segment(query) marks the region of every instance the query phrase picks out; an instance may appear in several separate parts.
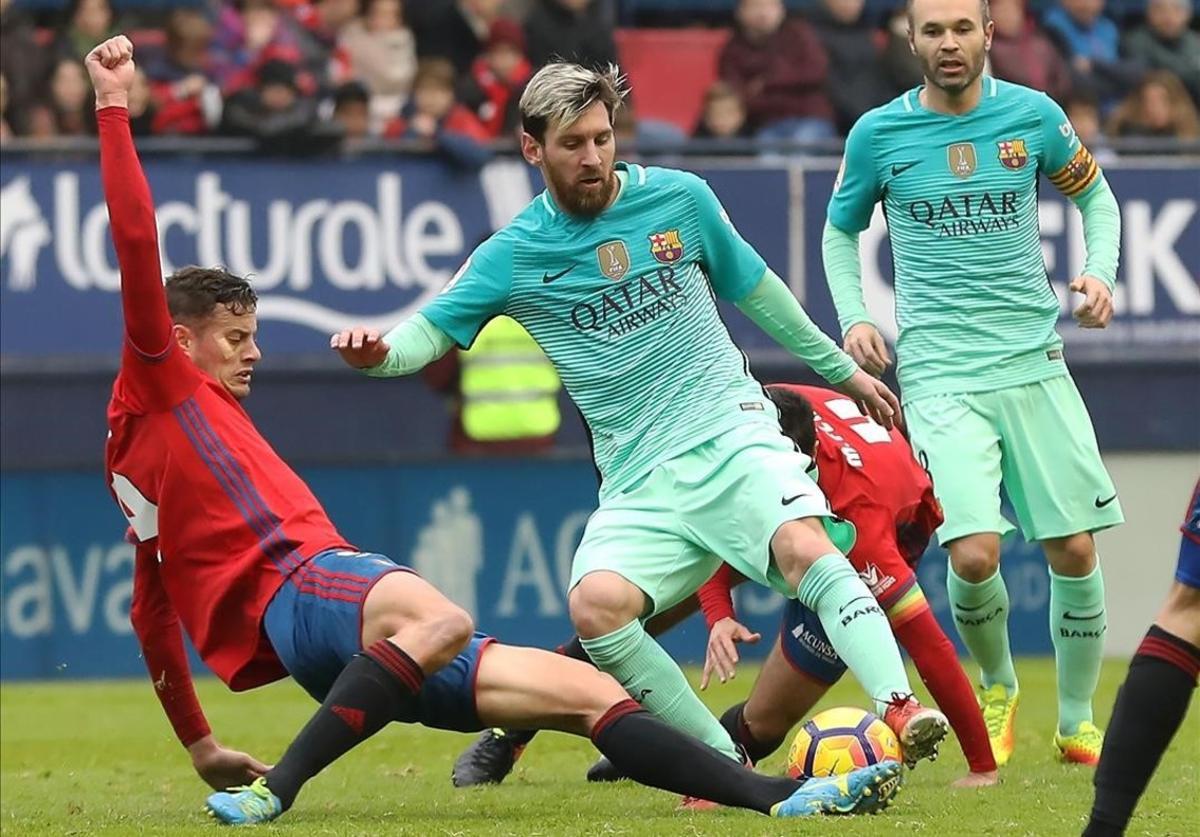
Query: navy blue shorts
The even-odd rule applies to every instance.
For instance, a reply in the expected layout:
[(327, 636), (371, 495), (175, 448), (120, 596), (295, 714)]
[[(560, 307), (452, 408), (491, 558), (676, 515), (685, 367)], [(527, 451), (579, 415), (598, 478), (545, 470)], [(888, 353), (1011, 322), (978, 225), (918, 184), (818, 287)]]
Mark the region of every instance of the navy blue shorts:
[(1180, 549), (1175, 576), (1176, 580), (1183, 584), (1200, 589), (1200, 482), (1197, 482), (1184, 523), (1181, 528), (1182, 534)]
[[(332, 550), (320, 553), (296, 571), (274, 596), (263, 619), (263, 627), (278, 657), (293, 678), (318, 702), (323, 701), (334, 681), (355, 654), (361, 652), (362, 605), (376, 580), (391, 572), (412, 571), (379, 554)], [(475, 683), (480, 655), (493, 638), (476, 633), (465, 650), (446, 666), (425, 680), (414, 716), (395, 720), (442, 729), (471, 732), (483, 729), (475, 708)]]
[(788, 598), (783, 611), (780, 635), (780, 643), (784, 658), (799, 672), (823, 683), (834, 684), (845, 672), (847, 667), (831, 644), (817, 614), (796, 600)]

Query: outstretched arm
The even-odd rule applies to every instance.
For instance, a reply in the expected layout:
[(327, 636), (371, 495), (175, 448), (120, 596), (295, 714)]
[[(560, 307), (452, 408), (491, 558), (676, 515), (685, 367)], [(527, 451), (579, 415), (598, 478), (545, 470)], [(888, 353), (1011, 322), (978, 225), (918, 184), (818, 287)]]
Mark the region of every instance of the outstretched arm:
[(267, 772), (268, 767), (247, 754), (223, 747), (213, 736), (197, 697), (190, 671), (179, 620), (163, 586), (158, 569), (157, 540), (150, 540), (136, 545), (134, 588), (130, 618), (142, 649), (143, 657), (160, 703), (179, 740), (188, 751), (197, 774), (216, 790), (251, 782)]
[(137, 353), (147, 358), (158, 358), (168, 348), (171, 337), (171, 322), (163, 287), (153, 200), (135, 149), (129, 127), (128, 92), (134, 78), (133, 47), (127, 38), (119, 36), (101, 43), (86, 56), (85, 63), (95, 88), (103, 188), (120, 269), (123, 305), (127, 338)]
[(376, 330), (360, 328), (347, 329), (332, 336), (330, 345), (348, 365), (372, 377), (395, 377), (415, 373), (447, 353), (454, 344), (452, 339), (418, 312), (381, 337)]

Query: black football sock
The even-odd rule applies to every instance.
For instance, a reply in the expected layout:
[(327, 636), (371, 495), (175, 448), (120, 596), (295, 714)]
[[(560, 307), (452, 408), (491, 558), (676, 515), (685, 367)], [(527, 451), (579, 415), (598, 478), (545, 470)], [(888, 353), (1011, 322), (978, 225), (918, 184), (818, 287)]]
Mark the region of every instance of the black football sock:
[(1089, 824), (1084, 832), (1084, 837), (1105, 837), (1123, 834), (1136, 805), (1170, 742), (1182, 723), (1200, 670), (1200, 649), (1155, 625), (1150, 628), (1131, 662), (1127, 679), (1119, 691), (1094, 780), (1096, 794)]
[[(584, 662), (590, 665), (594, 665), (582, 645), (578, 635), (574, 635), (565, 643), (556, 648), (556, 653)], [(504, 730), (504, 738), (516, 746), (526, 746), (537, 735), (537, 730)]]
[(772, 777), (757, 773), (653, 716), (630, 698), (615, 705), (595, 724), (591, 733), (592, 743), (626, 776), (645, 785), (725, 805), (750, 809), (768, 814), (772, 806), (786, 799), (802, 786), (802, 782), (783, 777)]
[(783, 744), (784, 736), (765, 741), (760, 741), (755, 738), (745, 721), (744, 714), (745, 700), (731, 707), (721, 716), (720, 721), (722, 725), (729, 733), (734, 742), (740, 746), (754, 764), (758, 764), (763, 759), (775, 752)]
[(409, 708), (415, 701), (424, 681), (424, 671), (402, 650), (386, 639), (379, 641), (352, 658), (334, 682), (321, 706), (294, 740), (278, 763), (266, 775), (267, 786), (281, 801), (285, 810), (290, 807), (302, 785), (347, 751), (376, 733), (391, 721), (411, 716)]

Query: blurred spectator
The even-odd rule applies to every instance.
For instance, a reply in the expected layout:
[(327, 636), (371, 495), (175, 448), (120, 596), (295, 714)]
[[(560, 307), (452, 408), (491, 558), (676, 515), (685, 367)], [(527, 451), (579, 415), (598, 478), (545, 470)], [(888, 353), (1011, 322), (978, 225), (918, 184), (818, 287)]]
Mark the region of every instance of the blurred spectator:
[(154, 133), (192, 135), (206, 133), (219, 123), (222, 103), (219, 89), (212, 80), (213, 70), (210, 52), (215, 31), (207, 17), (194, 9), (180, 8), (171, 12), (165, 28), (165, 50), (149, 58), (144, 64), (154, 101)]
[(301, 53), (299, 62), (322, 87), (332, 74), (331, 69), (334, 64), (344, 65), (345, 57), (337, 54), (340, 35), (344, 27), (357, 18), (359, 11), (359, 0), (313, 0), (293, 6), (293, 16), (298, 26), (298, 39)]
[(337, 135), (334, 130), (324, 131), (319, 123), (315, 98), (302, 92), (297, 81), (298, 70), (295, 65), (278, 59), (270, 59), (258, 69), (256, 86), (240, 90), (225, 101), (221, 131), (228, 134), (255, 138), (262, 142), (266, 150), (285, 152), (313, 151)]
[(134, 78), (128, 94), (128, 108), (131, 133), (135, 136), (147, 136), (155, 133), (155, 121), (157, 110), (157, 106), (152, 97), (151, 86), (144, 71), (140, 67), (135, 70)]
[(614, 34), (613, 22), (607, 10), (599, 0), (539, 0), (532, 8), (525, 22), (528, 58), (535, 67), (540, 67), (556, 57), (593, 67), (616, 63), (618, 59)]
[(33, 140), (54, 139), (58, 134), (57, 121), (54, 110), (48, 103), (41, 101), (36, 101), (28, 105), (25, 118), (26, 130), (24, 136)]
[(335, 90), (333, 99), (334, 105), (332, 120), (341, 130), (343, 137), (347, 139), (360, 139), (374, 135), (377, 132), (372, 129), (373, 123), (370, 107), (371, 96), (366, 86), (357, 80), (342, 84)]
[(416, 38), (418, 58), (444, 58), (450, 60), (457, 74), (466, 74), (486, 44), (492, 23), (501, 16), (501, 0), (419, 0), (408, 8), (409, 21)]
[(340, 51), (344, 53), (348, 64), (349, 77), (361, 81), (371, 93), (371, 113), (380, 120), (395, 117), (409, 96), (417, 64), (415, 39), (411, 30), (405, 24), (402, 0), (366, 0), (363, 18), (352, 21), (343, 28), (340, 38)]
[(1200, 120), (1196, 108), (1181, 81), (1168, 71), (1156, 70), (1149, 73), (1111, 115), (1109, 133), (1113, 136), (1127, 138), (1171, 138), (1193, 140), (1200, 138)]
[(557, 373), (536, 342), (517, 322), (505, 315), (491, 320), (481, 329), (470, 350), (453, 350), (425, 368), (424, 377), (430, 388), (451, 397), (452, 422), (448, 446), (456, 453), (511, 455), (536, 453), (552, 448), (561, 419), (557, 396), (561, 386)]
[(704, 139), (723, 140), (745, 139), (752, 135), (746, 120), (746, 109), (736, 89), (726, 82), (717, 81), (706, 91), (699, 122), (693, 134), (695, 138)]
[(1044, 24), (1049, 34), (1057, 40), (1067, 56), (1073, 76), (1072, 86), (1083, 86), (1095, 91), (1104, 107), (1120, 97), (1135, 83), (1140, 71), (1136, 66), (1121, 59), (1118, 48), (1119, 32), (1113, 21), (1103, 15), (1104, 0), (1059, 0), (1059, 4), (1050, 9), (1045, 15)]
[(507, 136), (512, 134), (520, 123), (518, 103), (525, 85), (532, 74), (532, 68), (524, 53), (525, 39), (520, 25), (508, 19), (501, 19), (493, 22), (485, 50), (472, 64), (470, 73), (460, 86), (460, 100), (473, 111), (491, 137)]
[(1033, 16), (1027, 13), (1026, 0), (991, 0), (991, 13), (995, 28), (990, 55), (992, 74), (996, 77), (1043, 91), (1060, 103), (1064, 102), (1071, 91), (1072, 83), (1070, 71), (1065, 60), (1054, 43), (1039, 26)]
[(884, 75), (878, 56), (882, 45), (879, 32), (864, 19), (864, 0), (821, 0), (821, 4), (810, 14), (810, 19), (828, 53), (830, 83), (827, 89), (834, 109), (839, 132), (845, 134), (861, 114), (893, 98), (892, 84)]
[(1140, 62), (1149, 69), (1169, 70), (1182, 80), (1196, 103), (1200, 104), (1200, 35), (1189, 29), (1192, 13), (1192, 0), (1149, 0), (1146, 11), (1146, 23), (1126, 38), (1126, 52), (1130, 58)]
[(222, 7), (218, 16), (211, 57), (213, 77), (226, 95), (255, 85), (259, 66), (271, 59), (299, 61), (300, 49), (298, 26), (293, 19), (281, 13), (270, 0), (234, 0)]
[(214, 26), (202, 12), (189, 8), (176, 8), (168, 17), (165, 28), (165, 49), (149, 56), (143, 63), (148, 77), (152, 83), (174, 83), (196, 76), (207, 79), (212, 71), (210, 55), (214, 37)]
[(58, 39), (57, 51), (60, 55), (72, 57), (81, 62), (90, 50), (102, 41), (119, 33), (114, 24), (114, 15), (110, 0), (72, 0), (67, 11), (66, 24)]
[(13, 0), (0, 0), (0, 72), (7, 81), (8, 110), (6, 115), (10, 129), (20, 135), (26, 133), (28, 108), (37, 99), (48, 71), (45, 50), (40, 49), (35, 42), (33, 25), (23, 10), (14, 7)]
[(1101, 165), (1105, 165), (1117, 159), (1117, 155), (1112, 151), (1108, 139), (1101, 130), (1101, 118), (1099, 104), (1094, 95), (1086, 92), (1072, 94), (1063, 104), (1065, 112), (1080, 141)]
[(82, 64), (72, 57), (62, 57), (55, 64), (49, 79), (49, 96), (54, 115), (57, 135), (66, 136), (81, 136), (91, 133), (94, 124), (92, 113), (94, 105), (91, 86)]
[(918, 60), (912, 51), (909, 40), (909, 30), (906, 7), (901, 5), (895, 8), (888, 19), (885, 33), (886, 42), (880, 61), (885, 77), (891, 80), (893, 87), (891, 92), (896, 96), (923, 83), (923, 73)]
[(829, 63), (827, 55), (812, 27), (800, 20), (787, 20), (782, 0), (738, 0), (735, 33), (719, 55), (718, 75), (735, 86), (746, 103), (749, 123), (761, 138), (809, 141), (833, 136), (833, 109), (825, 90)]
[(400, 116), (391, 122), (386, 131), (388, 137), (428, 140), (453, 162), (468, 167), (481, 167), (492, 155), (485, 144), (489, 138), (483, 126), (471, 111), (456, 101), (454, 67), (448, 60), (435, 58), (421, 61), (414, 81), (412, 95)]

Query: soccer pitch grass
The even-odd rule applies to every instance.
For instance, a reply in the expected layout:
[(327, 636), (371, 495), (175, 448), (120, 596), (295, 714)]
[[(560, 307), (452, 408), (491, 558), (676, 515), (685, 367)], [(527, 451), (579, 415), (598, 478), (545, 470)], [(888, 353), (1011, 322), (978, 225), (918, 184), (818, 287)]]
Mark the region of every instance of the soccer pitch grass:
[[(953, 739), (935, 764), (924, 763), (907, 776), (906, 786), (888, 812), (876, 817), (775, 820), (744, 811), (679, 812), (674, 796), (629, 784), (587, 785), (583, 775), (596, 754), (588, 741), (556, 733), (539, 736), (504, 786), (458, 791), (448, 782), (451, 764), (470, 736), (395, 725), (356, 749), (308, 784), (291, 812), (269, 827), (271, 834), (358, 835), (404, 834), (437, 835), (774, 835), (790, 833), (858, 835), (904, 832), (931, 835), (1079, 835), (1092, 799), (1091, 770), (1056, 764), (1050, 742), (1055, 715), (1053, 662), (1039, 659), (1019, 661), (1023, 698), (1018, 716), (1018, 747), (997, 788), (961, 792), (947, 787), (966, 767)], [(0, 688), (0, 826), (5, 835), (214, 835), (221, 829), (201, 812), (206, 791), (175, 741), (146, 680), (105, 683), (9, 684)], [(316, 705), (289, 681), (242, 695), (231, 694), (213, 679), (197, 684), (210, 721), (222, 741), (267, 760), (277, 757)], [(1200, 835), (1200, 707), (1195, 704), (1141, 805), (1130, 835)], [(746, 695), (755, 669), (746, 665), (731, 685), (711, 687), (705, 698), (717, 712)], [(1097, 700), (1099, 721), (1106, 722), (1126, 664), (1107, 662)], [(846, 677), (821, 706), (863, 704), (862, 692)], [(765, 771), (781, 771), (786, 752), (781, 751), (762, 765)]]

